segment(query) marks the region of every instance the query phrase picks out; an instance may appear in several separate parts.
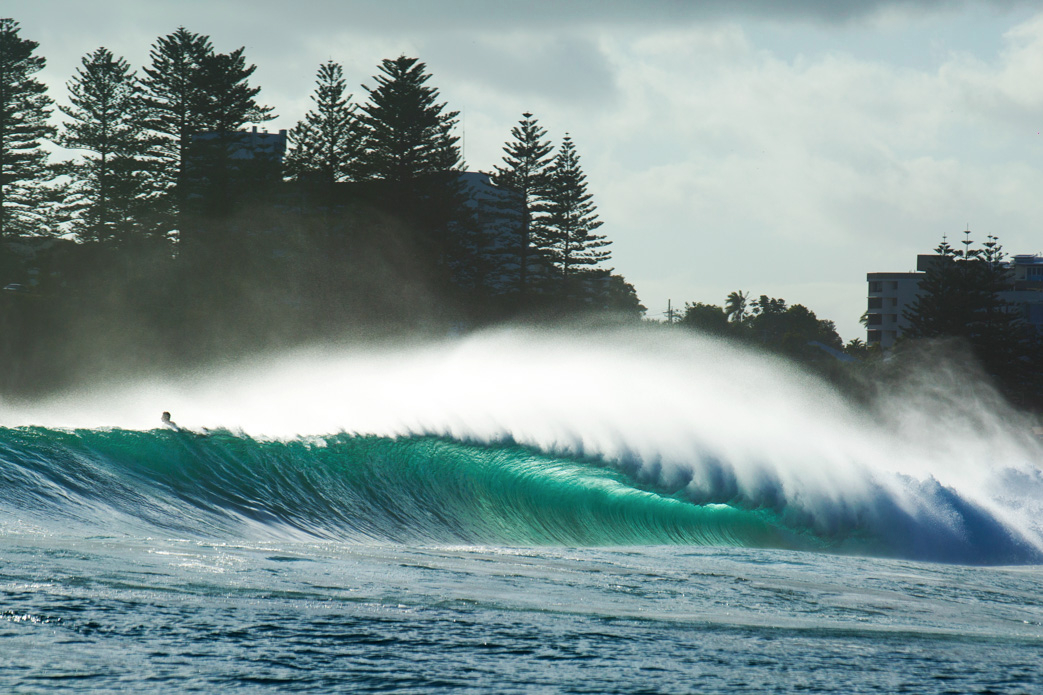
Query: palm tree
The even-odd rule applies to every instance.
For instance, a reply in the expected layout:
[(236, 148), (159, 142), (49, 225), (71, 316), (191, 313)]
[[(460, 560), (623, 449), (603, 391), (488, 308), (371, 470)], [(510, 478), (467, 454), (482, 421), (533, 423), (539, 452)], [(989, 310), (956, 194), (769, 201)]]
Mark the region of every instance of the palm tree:
[(845, 353), (859, 359), (864, 359), (870, 356), (871, 347), (859, 338), (853, 338), (845, 345), (844, 350)]
[(747, 314), (747, 299), (750, 293), (739, 291), (733, 291), (728, 295), (725, 310), (726, 314), (731, 322), (741, 323), (745, 321)]

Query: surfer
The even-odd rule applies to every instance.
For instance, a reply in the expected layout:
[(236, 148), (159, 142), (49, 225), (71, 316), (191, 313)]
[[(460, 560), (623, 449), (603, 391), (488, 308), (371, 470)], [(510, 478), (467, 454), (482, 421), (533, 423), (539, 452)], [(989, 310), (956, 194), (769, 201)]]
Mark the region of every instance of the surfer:
[(164, 411), (161, 417), (161, 421), (164, 426), (175, 431), (179, 431), (182, 429), (171, 420), (171, 415), (168, 411)]

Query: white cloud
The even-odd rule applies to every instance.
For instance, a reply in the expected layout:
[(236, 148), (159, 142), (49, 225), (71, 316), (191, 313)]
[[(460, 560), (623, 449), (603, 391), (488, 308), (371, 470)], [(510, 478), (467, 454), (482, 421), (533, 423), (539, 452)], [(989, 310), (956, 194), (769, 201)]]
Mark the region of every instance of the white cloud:
[(964, 54), (954, 56), (941, 70), (941, 78), (958, 96), (962, 107), (983, 122), (999, 121), (1017, 130), (1019, 136), (1040, 130), (1040, 115), (1043, 111), (1043, 49), (1043, 13), (1009, 30), (1004, 36), (1005, 48), (995, 60)]
[[(801, 287), (808, 306), (838, 323), (846, 338), (858, 335), (866, 271), (911, 269), (917, 253), (929, 252), (945, 232), (954, 235), (968, 222), (983, 235), (998, 232), (1009, 252), (1039, 252), (1036, 225), (1041, 216), (1040, 138), (1018, 150), (1000, 148), (992, 130), (1034, 107), (1039, 128), (1039, 62), (1043, 21), (1040, 16), (1008, 33), (1009, 48), (991, 62), (955, 55), (929, 71), (834, 53), (798, 56), (788, 61), (756, 45), (736, 25), (642, 36), (632, 42), (614, 40), (612, 52), (622, 94), (619, 107), (596, 114), (584, 137), (586, 162), (606, 224), (603, 229), (616, 239), (616, 266), (636, 284), (646, 304), (658, 311), (668, 298), (722, 303), (728, 291), (742, 287), (761, 294), (763, 285)], [(851, 301), (842, 315), (829, 315), (822, 307), (838, 308), (841, 295)], [(843, 278), (853, 290), (837, 291)], [(969, 103), (987, 104), (968, 113)]]

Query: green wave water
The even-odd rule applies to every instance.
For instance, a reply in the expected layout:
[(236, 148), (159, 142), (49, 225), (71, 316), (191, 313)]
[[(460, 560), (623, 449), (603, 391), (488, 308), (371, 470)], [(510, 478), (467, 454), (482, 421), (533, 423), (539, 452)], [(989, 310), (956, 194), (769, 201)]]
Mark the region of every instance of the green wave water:
[(286, 441), (264, 441), (224, 431), (204, 435), (167, 431), (81, 430), (65, 432), (40, 428), (0, 429), (0, 477), (6, 490), (2, 505), (38, 520), (63, 520), (117, 532), (121, 526), (145, 526), (183, 534), (215, 537), (261, 533), (358, 541), (508, 545), (562, 545), (585, 546), (675, 544), (797, 548), (821, 548), (825, 544), (797, 530), (783, 528), (773, 511), (743, 509), (723, 503), (698, 504), (640, 487), (624, 473), (593, 462), (546, 455), (514, 444), (482, 445), (435, 437), (394, 438), (344, 435)]
[[(188, 431), (64, 430), (30, 427), (0, 430), (0, 524), (12, 519), (65, 533), (73, 527), (88, 535), (166, 535), (224, 540), (271, 537), (372, 543), (543, 546), (701, 545), (808, 550), (974, 564), (1023, 564), (1043, 561), (1039, 547), (1004, 520), (937, 482), (908, 479), (904, 491), (880, 484), (839, 499), (786, 495), (786, 481), (764, 477), (754, 486), (739, 485), (726, 460), (699, 460), (703, 482), (668, 488), (653, 467), (541, 451), (511, 442), (480, 443), (433, 435), (390, 437), (345, 434), (271, 441), (222, 430), (199, 435)], [(1039, 476), (1010, 483), (1031, 490), (1043, 484)], [(914, 494), (918, 506), (910, 508), (906, 500)]]

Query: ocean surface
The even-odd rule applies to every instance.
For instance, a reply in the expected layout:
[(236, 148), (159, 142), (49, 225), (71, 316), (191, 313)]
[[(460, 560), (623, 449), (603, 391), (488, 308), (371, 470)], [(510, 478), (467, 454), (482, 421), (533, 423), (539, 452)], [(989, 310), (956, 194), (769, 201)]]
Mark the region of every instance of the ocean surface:
[[(499, 332), (410, 348), (299, 353), (226, 368), (180, 381), (117, 383), (42, 403), (0, 403), (0, 692), (250, 692), (654, 692), (1043, 693), (1043, 450), (1024, 418), (948, 370), (856, 406), (804, 373), (712, 341), (650, 334), (570, 335)], [(163, 409), (171, 410), (181, 430), (156, 427)]]

